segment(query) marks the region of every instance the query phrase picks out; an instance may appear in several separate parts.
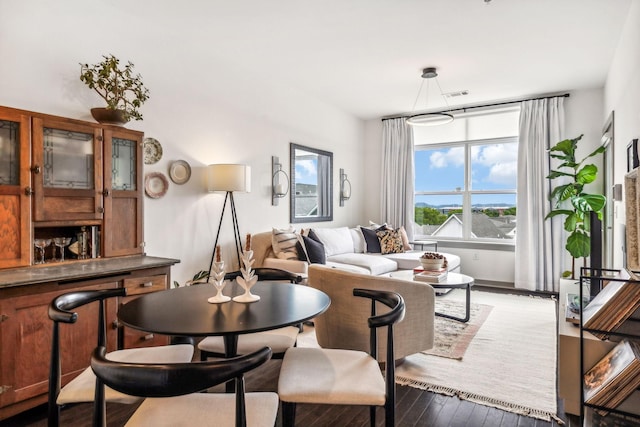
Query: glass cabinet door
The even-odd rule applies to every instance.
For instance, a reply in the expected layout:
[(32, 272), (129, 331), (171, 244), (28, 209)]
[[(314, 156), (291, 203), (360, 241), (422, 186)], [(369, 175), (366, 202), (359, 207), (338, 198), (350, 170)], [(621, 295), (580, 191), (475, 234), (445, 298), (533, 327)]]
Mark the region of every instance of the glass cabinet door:
[(137, 191), (137, 172), (136, 167), (137, 163), (137, 141), (120, 138), (113, 137), (111, 142), (112, 150), (111, 159), (112, 163), (111, 172), (112, 176), (111, 185), (112, 190)]
[(102, 129), (98, 126), (76, 121), (34, 117), (33, 122), (33, 174), (35, 192), (34, 209), (34, 221), (42, 221), (101, 220), (103, 215), (102, 196)]
[(143, 133), (125, 129), (104, 128), (104, 167), (105, 173), (104, 180), (105, 184), (104, 197), (104, 255), (108, 257), (138, 254), (143, 253), (142, 206), (142, 143)]
[(30, 130), (29, 117), (18, 112), (0, 107), (0, 268), (31, 265), (32, 246), (30, 226), (31, 214), (30, 203), (31, 186), (29, 169), (30, 161)]
[(94, 189), (94, 154), (93, 133), (71, 131), (45, 127), (43, 131), (44, 159), (44, 188), (79, 189)]

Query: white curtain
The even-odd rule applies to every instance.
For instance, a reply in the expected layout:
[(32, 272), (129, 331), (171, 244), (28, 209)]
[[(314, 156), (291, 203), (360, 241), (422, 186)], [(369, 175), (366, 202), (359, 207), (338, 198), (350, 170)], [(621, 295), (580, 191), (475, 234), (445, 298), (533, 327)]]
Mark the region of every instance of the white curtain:
[(564, 270), (565, 258), (563, 220), (561, 215), (549, 220), (544, 220), (553, 204), (549, 199), (551, 184), (547, 178), (551, 166), (548, 149), (561, 140), (564, 132), (564, 117), (563, 96), (554, 98), (526, 101), (521, 103), (518, 164), (517, 203), (517, 223), (515, 281), (515, 287), (532, 290), (557, 292), (559, 288), (559, 279)]
[(382, 191), (381, 220), (396, 227), (405, 226), (409, 240), (413, 240), (414, 200), (414, 152), (413, 133), (404, 118), (383, 120), (382, 168), (381, 185)]

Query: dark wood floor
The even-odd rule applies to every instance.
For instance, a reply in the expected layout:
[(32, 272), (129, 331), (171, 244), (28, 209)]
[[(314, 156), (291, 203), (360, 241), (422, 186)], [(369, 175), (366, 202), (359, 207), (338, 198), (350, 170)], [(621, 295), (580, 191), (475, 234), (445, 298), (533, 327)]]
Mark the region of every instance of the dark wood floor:
[[(558, 426), (558, 422), (546, 422), (461, 400), (455, 397), (449, 397), (405, 386), (398, 386), (396, 411), (397, 417), (397, 426), (463, 427), (527, 427)], [(364, 407), (312, 405), (299, 405), (297, 415), (297, 426), (308, 427), (368, 426), (368, 409)], [(278, 374), (281, 361), (274, 359), (246, 376), (247, 391), (276, 391)], [(79, 427), (91, 425), (92, 408), (91, 404), (78, 404), (63, 408), (61, 415), (61, 425)], [(40, 406), (10, 419), (0, 422), (1, 427), (46, 427), (46, 406)], [(128, 418), (135, 409), (136, 405), (108, 404), (108, 426), (123, 426)], [(383, 425), (383, 414), (380, 409), (378, 417), (378, 425)], [(568, 426), (578, 426), (574, 419)], [(219, 386), (211, 391), (223, 391)], [(278, 420), (276, 426), (282, 423)]]

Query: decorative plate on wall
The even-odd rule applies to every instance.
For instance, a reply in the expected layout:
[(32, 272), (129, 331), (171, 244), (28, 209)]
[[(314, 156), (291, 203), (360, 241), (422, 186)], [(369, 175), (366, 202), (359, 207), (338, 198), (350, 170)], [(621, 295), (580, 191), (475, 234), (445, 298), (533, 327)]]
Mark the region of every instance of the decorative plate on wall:
[(169, 169), (169, 175), (172, 181), (177, 184), (183, 184), (187, 182), (190, 178), (191, 174), (191, 170), (190, 166), (186, 161), (182, 160), (177, 160), (172, 162)]
[(144, 162), (146, 164), (154, 164), (160, 160), (162, 156), (163, 152), (162, 147), (158, 140), (154, 138), (144, 138), (143, 148)]
[(145, 175), (144, 185), (145, 189), (145, 193), (151, 198), (156, 199), (163, 197), (166, 193), (169, 187), (169, 183), (166, 177), (163, 173), (159, 172), (150, 172)]

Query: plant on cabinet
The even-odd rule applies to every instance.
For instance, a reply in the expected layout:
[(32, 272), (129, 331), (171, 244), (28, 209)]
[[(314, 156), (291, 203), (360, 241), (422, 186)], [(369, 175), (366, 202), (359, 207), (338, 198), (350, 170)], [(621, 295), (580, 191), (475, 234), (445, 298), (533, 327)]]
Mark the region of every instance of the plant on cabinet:
[(149, 91), (144, 86), (140, 74), (134, 74), (133, 69), (134, 64), (128, 61), (124, 68), (120, 67), (120, 60), (113, 55), (103, 56), (104, 60), (95, 65), (81, 64), (80, 80), (97, 93), (107, 104), (106, 108), (93, 108), (91, 112), (94, 118), (100, 123), (122, 125), (132, 119), (137, 120), (142, 120), (143, 116), (138, 110), (149, 97)]

